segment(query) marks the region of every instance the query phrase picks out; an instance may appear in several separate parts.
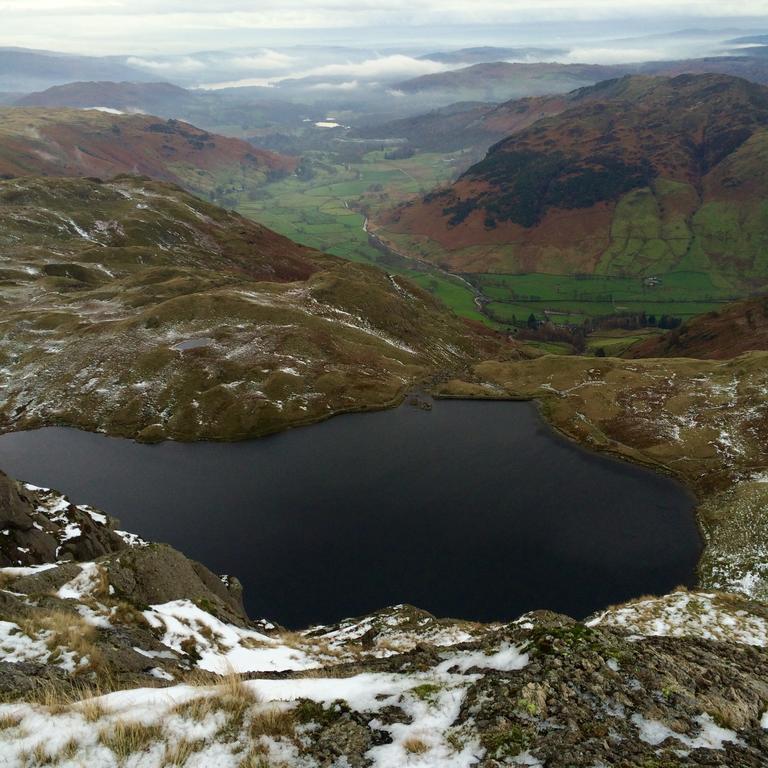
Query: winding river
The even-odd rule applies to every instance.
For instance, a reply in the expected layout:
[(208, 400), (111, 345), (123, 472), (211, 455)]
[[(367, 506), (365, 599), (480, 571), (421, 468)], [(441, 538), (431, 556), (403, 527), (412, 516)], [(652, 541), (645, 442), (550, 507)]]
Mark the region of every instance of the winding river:
[(249, 442), (145, 445), (60, 427), (0, 436), (0, 466), (12, 476), (65, 491), (75, 502), (92, 504), (121, 519), (122, 527), (154, 540), (168, 542), (217, 572), (236, 574), (244, 584), (247, 608), (253, 617), (267, 617), (294, 628), (366, 613), (392, 604), (411, 603), (439, 615), (481, 620), (511, 619), (530, 609), (550, 609), (580, 618), (607, 605), (646, 593), (661, 593), (681, 584), (692, 585), (702, 545), (693, 513), (694, 498), (674, 480), (641, 468), (585, 451), (554, 433), (531, 403), (437, 401), (430, 412), (408, 405), (390, 411), (340, 416), (321, 424)]

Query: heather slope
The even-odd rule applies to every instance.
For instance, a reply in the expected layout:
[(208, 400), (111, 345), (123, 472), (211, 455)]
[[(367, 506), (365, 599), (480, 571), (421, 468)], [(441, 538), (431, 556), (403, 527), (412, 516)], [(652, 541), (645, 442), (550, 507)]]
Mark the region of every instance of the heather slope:
[(287, 174), (295, 168), (296, 160), (258, 149), (241, 140), (216, 135), (182, 122), (143, 115), (113, 114), (98, 110), (52, 109), (14, 107), (0, 109), (0, 177), (25, 176), (89, 176), (107, 178), (123, 173), (143, 174), (161, 180), (177, 183), (196, 193), (210, 198), (243, 192), (263, 184), (270, 176)]
[(120, 177), (106, 184), (82, 179), (16, 179), (0, 183), (0, 303), (2, 310), (0, 341), (0, 429), (8, 430), (63, 423), (144, 439), (233, 439), (253, 436), (326, 417), (336, 412), (392, 405), (415, 380), (438, 369), (458, 367), (499, 343), (491, 336), (478, 334), (417, 287), (373, 268), (351, 264), (298, 245), (250, 221), (194, 198), (175, 186), (133, 177)]
[(382, 225), (380, 235), (408, 242), (421, 256), (462, 272), (544, 272), (556, 274), (597, 274), (637, 277), (680, 271), (708, 272), (737, 289), (760, 286), (768, 276), (763, 245), (766, 229), (764, 209), (768, 192), (763, 171), (768, 137), (768, 89), (734, 78), (714, 75), (682, 76), (671, 79), (633, 77), (599, 84), (580, 96), (582, 103), (554, 117), (543, 119), (494, 146), (483, 161), (472, 167), (452, 187), (426, 196), (422, 201), (396, 210)]
[(704, 359), (730, 359), (746, 352), (759, 350), (768, 351), (768, 299), (761, 297), (729, 305), (718, 312), (712, 312), (693, 319), (679, 328), (662, 336), (652, 337), (628, 350), (624, 357), (640, 358), (685, 357)]

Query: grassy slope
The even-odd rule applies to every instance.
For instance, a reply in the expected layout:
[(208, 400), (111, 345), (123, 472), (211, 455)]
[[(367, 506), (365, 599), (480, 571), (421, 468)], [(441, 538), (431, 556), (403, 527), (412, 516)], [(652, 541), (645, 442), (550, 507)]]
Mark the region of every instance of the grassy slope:
[[(327, 417), (334, 412), (389, 405), (415, 380), (441, 368), (463, 367), (474, 355), (498, 345), (494, 338), (476, 334), (417, 286), (366, 265), (354, 264), (301, 247), (260, 226), (187, 195), (175, 186), (124, 177), (106, 185), (83, 180), (19, 179), (0, 183), (0, 228), (3, 259), (0, 271), (0, 393), (0, 427), (7, 430), (59, 423), (150, 439), (244, 438)], [(206, 339), (208, 345), (182, 353), (175, 346), (191, 339)]]

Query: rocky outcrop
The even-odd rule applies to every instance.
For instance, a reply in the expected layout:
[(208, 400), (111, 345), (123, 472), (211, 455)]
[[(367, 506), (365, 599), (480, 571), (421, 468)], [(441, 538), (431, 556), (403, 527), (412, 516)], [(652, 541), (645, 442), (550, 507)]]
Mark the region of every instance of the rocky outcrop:
[(152, 544), (145, 547), (134, 548), (103, 560), (103, 565), (116, 595), (136, 606), (143, 607), (180, 600), (190, 600), (211, 614), (227, 621), (242, 625), (248, 620), (242, 601), (242, 589), (237, 579), (229, 578), (226, 584), (202, 565), (191, 560), (167, 545)]
[(126, 541), (114, 530), (117, 521), (87, 507), (77, 507), (60, 494), (33, 486), (20, 484), (0, 471), (0, 567), (37, 565), (62, 560), (86, 561), (127, 548)]

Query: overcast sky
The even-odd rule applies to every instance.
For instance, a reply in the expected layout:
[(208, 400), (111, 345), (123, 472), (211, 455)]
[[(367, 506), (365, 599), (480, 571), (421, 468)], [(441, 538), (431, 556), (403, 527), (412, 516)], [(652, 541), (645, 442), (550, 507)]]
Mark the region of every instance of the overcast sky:
[(367, 39), (378, 29), (388, 42), (396, 37), (395, 31), (403, 29), (427, 31), (437, 25), (486, 25), (529, 24), (536, 21), (593, 20), (613, 19), (627, 22), (627, 34), (633, 34), (632, 19), (666, 19), (671, 23), (731, 17), (735, 26), (743, 27), (765, 18), (768, 27), (768, 0), (354, 0), (270, 0), (258, 2), (243, 0), (0, 0), (0, 45), (30, 47), (76, 52), (109, 53), (176, 52), (264, 43), (271, 33), (279, 43), (304, 40), (304, 30), (329, 30), (329, 39), (341, 40), (331, 32), (338, 29), (362, 28)]

